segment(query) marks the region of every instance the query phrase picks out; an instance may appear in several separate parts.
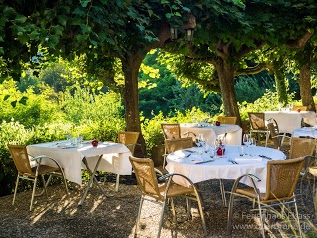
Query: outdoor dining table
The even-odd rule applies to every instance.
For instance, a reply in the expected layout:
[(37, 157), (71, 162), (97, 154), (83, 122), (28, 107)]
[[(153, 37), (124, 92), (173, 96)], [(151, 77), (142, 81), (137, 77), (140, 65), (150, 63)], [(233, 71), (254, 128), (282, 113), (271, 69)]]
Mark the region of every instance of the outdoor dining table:
[[(89, 189), (94, 181), (97, 185), (102, 191), (95, 176), (95, 171), (103, 171), (117, 174), (116, 189), (117, 191), (119, 184), (119, 175), (132, 175), (132, 167), (128, 159), (131, 154), (130, 150), (123, 144), (111, 142), (99, 142), (98, 146), (94, 148), (91, 144), (91, 141), (87, 141), (78, 146), (73, 146), (67, 141), (57, 141), (38, 144), (28, 145), (27, 150), (30, 155), (36, 157), (36, 156), (45, 155), (55, 159), (61, 166), (64, 170), (66, 179), (82, 186), (82, 173), (81, 169), (87, 169), (90, 174), (90, 179), (84, 193), (79, 205), (82, 205)], [(43, 164), (48, 163), (48, 161), (43, 160)]]
[[(261, 193), (266, 191), (266, 180), (267, 162), (271, 160), (283, 160), (287, 158), (284, 153), (278, 150), (266, 147), (254, 146), (244, 147), (244, 156), (239, 155), (239, 146), (226, 146), (224, 155), (211, 158), (209, 153), (204, 153), (204, 147), (193, 147), (193, 148), (176, 151), (167, 156), (167, 164), (166, 168), (169, 173), (177, 173), (185, 175), (194, 183), (196, 183), (212, 179), (236, 179), (240, 176), (246, 174), (252, 174), (258, 176), (261, 180), (260, 182), (256, 182), (256, 186), (260, 189)], [(174, 176), (174, 182), (185, 186), (189, 186), (189, 183), (180, 176)], [(251, 185), (250, 180), (246, 178), (241, 180), (240, 182), (250, 186)]]
[(301, 128), (301, 124), (302, 120), (306, 123), (313, 126), (316, 124), (316, 113), (312, 111), (303, 111), (299, 112), (295, 111), (265, 111), (264, 113), (265, 117), (265, 120), (272, 118), (277, 122), (279, 128), (279, 132), (282, 133), (292, 133), (295, 129), (300, 128)]
[(304, 128), (299, 128), (294, 130), (292, 134), (292, 137), (297, 137), (295, 138), (304, 137), (308, 137), (317, 139), (317, 128), (315, 127), (302, 127)]
[(189, 136), (193, 137), (193, 133), (196, 134), (194, 135), (203, 134), (205, 138), (209, 141), (207, 143), (211, 144), (216, 140), (219, 135), (223, 135), (227, 132), (226, 139), (226, 144), (231, 145), (241, 145), (242, 135), (242, 129), (240, 126), (232, 124), (222, 124), (219, 126), (214, 125), (207, 123), (188, 123), (184, 124), (180, 124), (181, 134), (185, 134), (184, 133), (189, 131), (190, 132)]

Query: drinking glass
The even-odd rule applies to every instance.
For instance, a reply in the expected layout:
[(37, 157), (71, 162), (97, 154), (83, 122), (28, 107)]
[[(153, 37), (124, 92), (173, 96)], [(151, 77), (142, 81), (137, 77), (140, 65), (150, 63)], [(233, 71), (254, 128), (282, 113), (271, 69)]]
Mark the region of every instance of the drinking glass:
[(250, 145), (253, 146), (251, 147), (256, 146), (256, 139), (254, 138), (250, 138)]
[(247, 146), (249, 146), (251, 143), (250, 138), (250, 134), (244, 134), (243, 137), (243, 144)]

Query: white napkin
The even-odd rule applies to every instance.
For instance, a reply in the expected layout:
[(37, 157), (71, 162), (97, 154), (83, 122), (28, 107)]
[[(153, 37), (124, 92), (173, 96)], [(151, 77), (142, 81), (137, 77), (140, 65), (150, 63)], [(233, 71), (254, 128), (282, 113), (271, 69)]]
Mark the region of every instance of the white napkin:
[(194, 154), (190, 156), (190, 162), (194, 164), (199, 163), (197, 162), (202, 162), (203, 160), (200, 155), (196, 155)]
[(257, 156), (243, 155), (245, 156), (238, 157), (234, 159), (237, 162), (255, 162), (262, 161), (262, 158)]

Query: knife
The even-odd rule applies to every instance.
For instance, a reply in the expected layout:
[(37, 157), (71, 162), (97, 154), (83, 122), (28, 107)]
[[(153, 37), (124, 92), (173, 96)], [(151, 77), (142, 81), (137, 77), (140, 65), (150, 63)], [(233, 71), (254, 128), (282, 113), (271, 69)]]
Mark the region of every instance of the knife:
[(196, 164), (201, 164), (211, 162), (215, 161), (213, 160), (205, 160), (207, 161), (203, 161), (195, 163)]
[(273, 159), (264, 155), (259, 155), (260, 157), (270, 160), (271, 160)]

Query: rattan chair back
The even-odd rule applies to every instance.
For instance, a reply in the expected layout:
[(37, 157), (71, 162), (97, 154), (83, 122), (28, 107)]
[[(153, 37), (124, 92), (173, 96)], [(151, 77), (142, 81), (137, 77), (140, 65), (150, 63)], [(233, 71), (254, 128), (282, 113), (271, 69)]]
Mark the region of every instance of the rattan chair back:
[(120, 131), (118, 134), (118, 142), (123, 144), (127, 146), (131, 152), (133, 156), (134, 154), (135, 149), (139, 136), (140, 132), (128, 132)]
[(217, 120), (222, 124), (236, 124), (237, 120), (237, 117), (222, 116), (218, 116)]
[(248, 113), (249, 118), (251, 127), (254, 130), (267, 130), (266, 126), (265, 125), (264, 113), (257, 113), (251, 112), (253, 113)]
[(17, 169), (19, 174), (22, 175), (33, 177), (35, 176), (35, 175), (31, 168), (30, 163), (29, 157), (26, 148), (26, 146), (10, 145), (8, 145), (9, 150), (13, 159), (15, 165)]
[(277, 124), (275, 124), (271, 122), (267, 124), (267, 127), (270, 133), (273, 143), (273, 147), (276, 149), (278, 149), (281, 145), (282, 137), (278, 137), (279, 133), (279, 130)]
[(181, 138), (181, 136), (180, 125), (175, 123), (176, 124), (167, 123), (163, 123), (161, 124), (164, 137), (164, 139), (177, 139)]
[(312, 156), (314, 153), (316, 145), (316, 143), (315, 139), (307, 138), (298, 138), (292, 137), (291, 142), (289, 158), (291, 159), (308, 156)]
[(261, 199), (262, 201), (275, 200), (281, 200), (279, 201), (287, 200), (293, 197), (294, 192), (298, 178), (304, 162), (304, 157), (300, 158), (286, 160), (269, 161), (267, 167), (266, 195)]
[(186, 137), (188, 138), (171, 139), (166, 139), (165, 142), (166, 150), (168, 154), (178, 150), (180, 150), (193, 147), (193, 141), (191, 137)]
[(294, 111), (298, 111), (296, 110), (300, 109), (300, 111), (307, 111), (307, 106), (293, 106), (291, 110)]
[(140, 188), (143, 194), (154, 198), (158, 200), (164, 200), (164, 198), (160, 193), (157, 180), (156, 173), (155, 173), (153, 160), (152, 160), (148, 158), (138, 158), (131, 156), (130, 155), (129, 159), (131, 163), (137, 179), (139, 188)]

